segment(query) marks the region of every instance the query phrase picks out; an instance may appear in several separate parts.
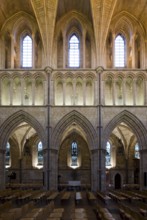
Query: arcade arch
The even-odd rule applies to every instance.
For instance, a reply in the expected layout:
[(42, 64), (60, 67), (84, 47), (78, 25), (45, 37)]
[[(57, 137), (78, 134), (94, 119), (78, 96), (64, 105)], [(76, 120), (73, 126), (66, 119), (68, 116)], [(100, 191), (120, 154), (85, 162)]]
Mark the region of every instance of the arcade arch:
[[(115, 174), (121, 170), (121, 186), (125, 185), (126, 184), (140, 184), (140, 187), (143, 187), (143, 183), (142, 178), (145, 169), (146, 168), (142, 166), (141, 160), (145, 156), (141, 153), (143, 152), (143, 148), (145, 148), (145, 143), (146, 139), (144, 135), (146, 131), (142, 123), (133, 115), (129, 112), (125, 111), (119, 114), (111, 121), (109, 123), (105, 129), (105, 146), (108, 141), (111, 143), (111, 162), (110, 167), (106, 166), (106, 183), (107, 187), (115, 187)], [(136, 158), (135, 155), (135, 147), (137, 143), (138, 145), (140, 157), (141, 158)], [(140, 126), (140, 129), (138, 129), (138, 126)], [(109, 136), (108, 133), (108, 129), (109, 131)], [(111, 127), (111, 132), (110, 130)]]
[(1, 180), (3, 180), (1, 183), (1, 188), (5, 188), (5, 184), (9, 183), (10, 179), (8, 177), (12, 172), (16, 172), (16, 183), (29, 183), (35, 181), (42, 185), (43, 181), (43, 166), (38, 165), (38, 161), (37, 146), (39, 141), (43, 141), (42, 142), (45, 148), (45, 138), (43, 132), (44, 130), (40, 123), (33, 117), (29, 114), (23, 111), (19, 111), (10, 117), (3, 123), (1, 131), (1, 141), (0, 145), (1, 151), (5, 152), (7, 143), (11, 144), (10, 145), (10, 149), (11, 163), (6, 165), (5, 160), (1, 160), (1, 165), (0, 163), (1, 171), (1, 176), (2, 176)]

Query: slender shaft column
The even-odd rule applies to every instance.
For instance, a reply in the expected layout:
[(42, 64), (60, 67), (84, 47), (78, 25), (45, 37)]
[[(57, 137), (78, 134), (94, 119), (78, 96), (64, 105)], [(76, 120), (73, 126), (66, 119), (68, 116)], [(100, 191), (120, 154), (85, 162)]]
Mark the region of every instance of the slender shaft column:
[(147, 105), (147, 81), (145, 81), (144, 84), (145, 88), (144, 89), (144, 104)]
[(35, 79), (32, 79), (32, 104), (34, 107), (35, 103), (35, 88), (36, 90), (35, 85), (36, 87), (35, 83)]
[(64, 107), (66, 103), (65, 104), (66, 99), (65, 95), (66, 97), (66, 83), (64, 78), (63, 80), (63, 103)]
[[(143, 66), (146, 70), (147, 68), (147, 59), (145, 59), (144, 58), (144, 62), (142, 61), (141, 63), (143, 69)], [(144, 51), (145, 56), (144, 57), (146, 58), (147, 56), (147, 39), (145, 39), (145, 50), (144, 48), (145, 52)]]
[(83, 49), (83, 57), (82, 55), (83, 59), (83, 65), (80, 67), (86, 68), (86, 47), (85, 49), (86, 41), (86, 35), (84, 30), (83, 33), (83, 45), (82, 43)]
[(76, 105), (77, 103), (76, 104), (77, 100), (76, 87), (76, 81), (77, 80), (73, 79), (73, 96), (72, 105)]
[(22, 77), (21, 79), (21, 105), (25, 104), (24, 103), (24, 81)]
[(46, 151), (45, 164), (44, 168), (45, 182), (45, 187), (48, 191), (50, 188), (50, 171), (51, 171), (50, 167), (52, 162), (50, 156), (50, 148), (51, 138), (51, 134), (50, 117), (51, 106), (50, 103), (50, 94), (51, 90), (50, 92), (51, 79), (52, 69), (50, 67), (46, 67), (45, 71), (47, 75), (48, 79), (48, 87), (47, 102), (48, 102), (47, 105), (47, 122), (46, 126), (47, 132), (47, 138)]
[(0, 107), (2, 103), (2, 79), (0, 79)]
[(113, 106), (115, 106), (117, 102), (117, 97), (116, 84), (116, 80), (114, 80), (113, 83), (112, 97), (113, 98), (112, 102), (113, 100)]
[(112, 56), (113, 64), (113, 68), (115, 68), (115, 34), (113, 34), (112, 45)]
[(66, 61), (68, 50), (68, 48), (66, 48), (66, 34), (64, 31), (63, 36), (63, 68), (66, 68)]
[(83, 97), (84, 107), (86, 104), (86, 79), (84, 77), (83, 84)]
[(136, 94), (137, 96), (136, 91), (137, 93), (136, 86), (136, 79), (133, 79), (133, 106), (136, 105)]
[(13, 79), (10, 79), (10, 105), (14, 104), (13, 103)]
[(32, 68), (35, 68), (35, 52), (36, 48), (35, 47), (35, 36), (36, 35), (32, 34)]
[(101, 75), (103, 71), (103, 68), (102, 67), (98, 67), (96, 70), (98, 81), (97, 79), (98, 83), (98, 92), (99, 90), (98, 97), (98, 112), (97, 110), (98, 124), (97, 128), (98, 136), (98, 146), (99, 154), (98, 167), (99, 165), (98, 170), (98, 190), (100, 190), (101, 191), (103, 187), (102, 184), (102, 176), (105, 176), (101, 173), (103, 172), (102, 161), (105, 158), (102, 158), (102, 150), (103, 152), (102, 145), (102, 113), (101, 115), (102, 110), (101, 107), (102, 109), (101, 98)]
[(123, 79), (123, 87), (122, 90), (123, 88), (122, 94), (123, 92), (123, 105), (126, 105), (126, 79)]
[(133, 35), (132, 38), (132, 43), (131, 41), (132, 49), (132, 68), (135, 68), (135, 35)]

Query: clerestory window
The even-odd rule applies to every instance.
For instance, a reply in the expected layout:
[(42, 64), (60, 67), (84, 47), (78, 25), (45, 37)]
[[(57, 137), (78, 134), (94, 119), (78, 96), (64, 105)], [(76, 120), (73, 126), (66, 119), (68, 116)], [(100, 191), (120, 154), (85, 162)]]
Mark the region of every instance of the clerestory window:
[(79, 67), (80, 65), (80, 43), (78, 37), (76, 35), (72, 35), (72, 36), (69, 41), (69, 67)]
[(22, 67), (32, 67), (32, 40), (30, 36), (29, 38), (28, 34), (26, 37), (24, 37), (22, 45)]
[(120, 35), (118, 35), (115, 39), (115, 67), (125, 67), (125, 43), (124, 38)]

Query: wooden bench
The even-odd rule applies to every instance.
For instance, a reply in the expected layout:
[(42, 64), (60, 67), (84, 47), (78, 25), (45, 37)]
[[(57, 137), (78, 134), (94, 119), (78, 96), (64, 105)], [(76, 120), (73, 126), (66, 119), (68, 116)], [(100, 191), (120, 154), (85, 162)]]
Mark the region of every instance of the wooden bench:
[(31, 198), (32, 194), (33, 193), (28, 193), (24, 195), (18, 197), (17, 200), (18, 202), (23, 203), (27, 201)]
[(99, 205), (97, 205), (96, 212), (98, 219), (103, 220), (115, 220), (115, 218), (113, 218), (112, 214), (109, 212), (107, 208), (102, 207)]
[(127, 198), (123, 196), (115, 194), (116, 193), (110, 192), (109, 191), (109, 196), (114, 200), (118, 202), (119, 201), (123, 201), (127, 200)]
[(37, 202), (42, 201), (46, 194), (46, 192), (42, 192), (32, 198), (33, 201)]
[(88, 220), (87, 214), (85, 209), (83, 208), (77, 208), (73, 211), (75, 212), (72, 212), (71, 217), (72, 220)]
[(106, 204), (111, 200), (110, 196), (107, 195), (101, 192), (97, 192), (97, 194), (98, 198), (99, 198)]
[(49, 201), (54, 201), (57, 197), (59, 194), (58, 192), (53, 192), (49, 197), (48, 196), (46, 200)]
[(61, 198), (62, 201), (66, 201), (69, 200), (69, 199), (71, 195), (71, 193), (69, 192), (64, 192), (63, 196)]
[(89, 192), (91, 191), (87, 192), (87, 197), (89, 201), (96, 201), (97, 198), (96, 197), (93, 192)]

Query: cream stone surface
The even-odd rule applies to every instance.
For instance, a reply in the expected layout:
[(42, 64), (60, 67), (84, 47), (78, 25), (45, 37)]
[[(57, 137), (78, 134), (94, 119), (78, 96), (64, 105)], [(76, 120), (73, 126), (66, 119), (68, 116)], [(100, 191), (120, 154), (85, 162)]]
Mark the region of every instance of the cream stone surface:
[[(45, 189), (58, 189), (71, 181), (80, 181), (84, 189), (99, 190), (103, 191), (109, 188), (121, 188), (127, 184), (137, 184), (142, 190), (147, 188), (145, 177), (147, 170), (147, 74), (147, 7), (146, 0), (139, 1), (135, 0), (130, 1), (126, 0), (32, 0), (1, 0), (0, 15), (0, 189), (4, 189), (8, 183), (17, 184), (38, 184)], [(69, 40), (74, 35), (79, 39), (79, 67), (69, 67), (70, 47)], [(23, 41), (27, 35), (32, 39), (32, 67), (23, 67), (23, 58), (24, 54)], [(124, 67), (115, 67), (116, 56), (115, 40), (118, 35), (122, 37), (124, 44)], [(77, 143), (77, 158), (70, 153), (73, 140)], [(109, 165), (106, 166), (106, 159), (108, 155), (107, 142), (111, 143)], [(16, 172), (16, 179), (9, 180), (10, 172)], [(77, 161), (80, 166), (75, 168), (70, 165), (71, 161)], [(41, 141), (43, 147), (39, 153), (38, 143)], [(10, 152), (6, 148), (8, 141), (10, 145)], [(136, 143), (139, 147), (139, 151), (135, 152)], [(135, 154), (140, 155), (140, 159), (135, 158)]]

